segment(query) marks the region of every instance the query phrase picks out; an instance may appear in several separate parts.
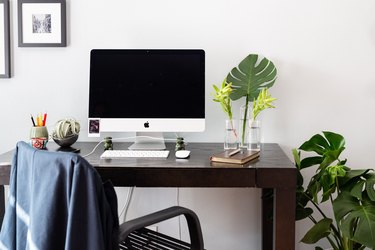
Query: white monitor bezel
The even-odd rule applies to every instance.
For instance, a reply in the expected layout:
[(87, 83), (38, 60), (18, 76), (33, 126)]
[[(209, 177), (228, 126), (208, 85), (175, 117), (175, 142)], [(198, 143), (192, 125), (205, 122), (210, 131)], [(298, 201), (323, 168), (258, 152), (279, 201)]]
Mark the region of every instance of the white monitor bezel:
[[(206, 111), (204, 110), (203, 116), (194, 118), (176, 118), (172, 117), (158, 118), (150, 118), (146, 117), (136, 118), (132, 118), (128, 117), (124, 118), (117, 117), (113, 118), (100, 117), (96, 118), (89, 115), (89, 130), (88, 137), (100, 137), (100, 132), (121, 132), (119, 133), (128, 132), (149, 132), (153, 133), (164, 132), (203, 132), (205, 128)], [(169, 53), (182, 52), (184, 53), (189, 51), (203, 55), (203, 65), (205, 65), (205, 53), (203, 49), (164, 49), (150, 50), (140, 49), (136, 50), (128, 49), (124, 49), (129, 51), (146, 53), (155, 52), (162, 52)], [(93, 120), (99, 124), (98, 131), (90, 132), (90, 126)], [(203, 80), (205, 83), (205, 70), (203, 67)], [(149, 126), (147, 128), (144, 124), (148, 122)], [(94, 49), (90, 52), (92, 53), (97, 49)], [(91, 72), (90, 74), (90, 83), (91, 81)]]

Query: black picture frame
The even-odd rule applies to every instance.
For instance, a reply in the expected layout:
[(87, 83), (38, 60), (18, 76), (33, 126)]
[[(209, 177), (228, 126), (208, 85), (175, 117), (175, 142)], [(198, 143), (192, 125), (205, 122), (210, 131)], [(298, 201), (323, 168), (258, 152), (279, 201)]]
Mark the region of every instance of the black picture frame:
[(66, 4), (65, 0), (18, 0), (18, 47), (66, 47)]
[(0, 78), (10, 78), (11, 76), (10, 65), (10, 29), (9, 4), (9, 0), (0, 0), (0, 26), (1, 24), (0, 31), (0, 61), (1, 59), (0, 66)]

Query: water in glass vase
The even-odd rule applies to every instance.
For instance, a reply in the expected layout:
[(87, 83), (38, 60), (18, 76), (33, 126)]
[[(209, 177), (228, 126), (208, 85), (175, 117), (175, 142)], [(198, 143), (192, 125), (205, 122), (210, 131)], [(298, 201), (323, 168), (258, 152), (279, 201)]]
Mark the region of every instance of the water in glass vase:
[(249, 104), (248, 106), (244, 105), (240, 107), (240, 113), (239, 132), (239, 144), (240, 148), (244, 149), (248, 149), (249, 147), (249, 132), (250, 124), (249, 126), (251, 110), (251, 105)]
[(225, 129), (224, 148), (225, 150), (232, 149), (237, 149), (238, 145), (238, 139), (237, 124), (237, 120), (233, 119), (231, 120), (226, 120), (225, 123)]
[(258, 120), (252, 120), (254, 121), (250, 121), (249, 141), (249, 149), (254, 150), (260, 150), (261, 140), (261, 130), (260, 121)]

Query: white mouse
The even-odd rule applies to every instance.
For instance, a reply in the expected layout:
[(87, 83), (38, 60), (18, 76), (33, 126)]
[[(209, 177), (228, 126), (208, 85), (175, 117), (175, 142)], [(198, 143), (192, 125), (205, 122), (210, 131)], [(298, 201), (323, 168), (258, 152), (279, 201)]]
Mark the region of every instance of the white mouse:
[(175, 157), (181, 159), (188, 158), (190, 155), (190, 151), (188, 150), (179, 150), (175, 152)]

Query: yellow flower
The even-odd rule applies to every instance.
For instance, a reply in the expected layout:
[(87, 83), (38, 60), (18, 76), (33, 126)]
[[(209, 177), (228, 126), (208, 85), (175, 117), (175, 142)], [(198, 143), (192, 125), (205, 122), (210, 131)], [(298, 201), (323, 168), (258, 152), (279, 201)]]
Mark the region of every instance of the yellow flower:
[(220, 103), (223, 110), (228, 116), (231, 121), (232, 118), (231, 101), (230, 97), (229, 97), (232, 91), (232, 83), (226, 83), (226, 79), (225, 78), (220, 88), (215, 85), (213, 85), (214, 91), (215, 89), (214, 97), (213, 101), (218, 102)]
[(276, 107), (272, 105), (272, 102), (276, 100), (276, 98), (273, 98), (269, 93), (267, 88), (263, 88), (265, 89), (262, 89), (257, 98), (254, 102), (253, 105), (252, 116), (255, 121), (256, 118), (260, 112), (268, 108), (274, 108)]

